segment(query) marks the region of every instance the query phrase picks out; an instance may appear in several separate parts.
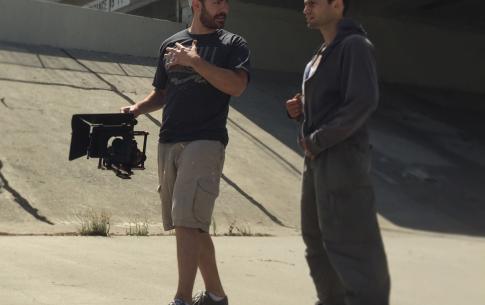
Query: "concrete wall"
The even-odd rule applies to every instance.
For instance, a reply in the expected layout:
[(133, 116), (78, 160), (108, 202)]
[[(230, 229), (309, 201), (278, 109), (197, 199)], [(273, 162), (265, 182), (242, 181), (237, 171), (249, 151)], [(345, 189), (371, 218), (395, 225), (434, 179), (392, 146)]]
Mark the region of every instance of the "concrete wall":
[(174, 1), (155, 1), (145, 6), (132, 10), (123, 10), (122, 12), (134, 15), (173, 21), (177, 21), (178, 16), (176, 2)]
[[(478, 32), (470, 32), (462, 30), (452, 30), (410, 20), (406, 21), (365, 15), (357, 18), (367, 29), (376, 47), (381, 80), (385, 82), (464, 91), (485, 94), (485, 34)], [(182, 29), (184, 25), (172, 22), (115, 13), (107, 13), (75, 7), (30, 0), (0, 0), (0, 40), (47, 45), (66, 48), (74, 48), (144, 56), (156, 56), (161, 40)], [(253, 67), (260, 69), (301, 73), (306, 62), (321, 42), (321, 38), (318, 32), (307, 29), (301, 12), (232, 0), (230, 14), (227, 24), (227, 29), (240, 34), (246, 38), (252, 50)]]
[[(115, 13), (109, 13), (40, 1), (24, 0), (0, 0), (0, 40), (33, 44), (38, 44), (66, 48), (72, 48), (144, 56), (156, 56), (161, 40), (184, 28), (184, 25), (172, 22)], [(260, 69), (301, 72), (308, 58), (319, 43), (319, 35), (306, 29), (301, 15), (293, 11), (240, 3), (239, 1), (231, 1), (232, 10), (228, 21), (227, 28), (244, 36), (248, 41), (252, 49), (253, 67)]]
[(358, 19), (363, 23), (376, 47), (376, 53), (381, 81), (385, 82), (405, 84), (424, 87), (430, 87), (479, 93), (485, 93), (485, 34), (452, 30), (415, 22), (394, 20), (389, 18), (369, 17), (364, 16)]
[(0, 0), (0, 40), (30, 44), (47, 45), (64, 48), (72, 48), (141, 56), (157, 56), (159, 46), (163, 39), (182, 29), (182, 25), (172, 22), (116, 13), (109, 13), (65, 5), (40, 1), (24, 0)]
[(231, 10), (226, 26), (228, 30), (235, 32), (246, 38), (252, 50), (252, 62), (254, 66), (261, 69), (302, 73), (304, 67), (312, 54), (321, 45), (321, 37), (318, 32), (308, 30), (303, 14), (294, 10), (258, 5), (234, 0), (230, 2), (231, 6)]

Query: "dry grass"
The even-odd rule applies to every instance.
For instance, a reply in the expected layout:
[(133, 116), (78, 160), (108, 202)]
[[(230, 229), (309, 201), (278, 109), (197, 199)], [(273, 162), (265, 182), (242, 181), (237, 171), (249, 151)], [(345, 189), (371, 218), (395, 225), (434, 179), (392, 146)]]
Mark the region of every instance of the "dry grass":
[(272, 236), (269, 234), (252, 232), (251, 227), (247, 224), (237, 224), (234, 220), (230, 225), (227, 233), (223, 234), (225, 236), (240, 236), (249, 237), (249, 236), (253, 237), (258, 236), (256, 237), (268, 236)]
[(76, 217), (80, 223), (80, 227), (78, 231), (80, 235), (85, 236), (101, 236), (110, 237), (110, 216), (107, 212), (103, 211), (98, 211), (91, 209), (86, 212), (77, 214)]
[(149, 227), (147, 218), (146, 217), (143, 221), (139, 221), (136, 217), (135, 220), (131, 222), (130, 221), (129, 227), (126, 231), (126, 235), (133, 236), (148, 236), (149, 234)]

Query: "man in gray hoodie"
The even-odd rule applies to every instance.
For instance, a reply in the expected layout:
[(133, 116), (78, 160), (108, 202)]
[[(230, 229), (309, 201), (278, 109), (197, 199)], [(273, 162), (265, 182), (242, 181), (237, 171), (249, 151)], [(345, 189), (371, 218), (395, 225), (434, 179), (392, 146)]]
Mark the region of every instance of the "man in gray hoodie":
[(305, 68), (302, 92), (286, 102), (288, 114), (300, 124), (299, 142), (306, 153), (302, 186), (301, 211), (302, 233), (306, 248), (306, 256), (319, 300), (316, 304), (327, 305), (389, 305), (390, 280), (386, 257), (377, 221), (373, 188), (370, 176), (370, 149), (367, 122), (372, 112), (376, 109), (379, 97), (377, 76), (373, 54), (373, 47), (362, 28), (351, 20), (343, 17), (349, 6), (348, 0), (304, 0), (304, 12), (309, 28), (319, 30), (323, 36), (324, 42)]

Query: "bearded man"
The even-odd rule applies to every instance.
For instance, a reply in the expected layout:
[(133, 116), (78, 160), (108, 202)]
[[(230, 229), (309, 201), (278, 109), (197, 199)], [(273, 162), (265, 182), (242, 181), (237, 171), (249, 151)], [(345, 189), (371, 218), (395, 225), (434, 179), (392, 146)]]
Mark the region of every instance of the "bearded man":
[[(192, 0), (193, 19), (190, 27), (165, 40), (161, 45), (158, 66), (153, 82), (154, 90), (144, 99), (131, 106), (122, 108), (121, 112), (132, 113), (136, 116), (158, 110), (163, 108), (163, 116), (159, 139), (158, 162), (159, 166), (159, 190), (162, 207), (162, 216), (165, 231), (175, 229), (177, 249), (178, 273), (178, 288), (174, 298), (169, 305), (228, 305), (228, 299), (223, 289), (217, 268), (214, 246), (209, 231), (215, 201), (218, 194), (228, 136), (226, 124), (231, 96), (240, 96), (246, 88), (249, 80), (249, 62), (250, 52), (246, 41), (241, 37), (223, 29), (229, 10), (228, 0)], [(201, 272), (206, 290), (193, 297), (192, 295), (197, 269)]]

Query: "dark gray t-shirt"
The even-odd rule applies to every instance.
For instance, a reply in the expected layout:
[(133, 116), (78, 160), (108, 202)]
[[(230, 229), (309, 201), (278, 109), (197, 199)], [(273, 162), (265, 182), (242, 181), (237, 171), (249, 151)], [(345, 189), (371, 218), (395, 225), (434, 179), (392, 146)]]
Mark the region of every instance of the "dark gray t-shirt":
[(177, 33), (163, 42), (161, 46), (157, 70), (152, 84), (157, 90), (166, 89), (165, 104), (163, 113), (162, 126), (160, 132), (160, 142), (176, 142), (200, 140), (217, 140), (227, 146), (228, 140), (226, 124), (229, 108), (230, 95), (224, 93), (217, 89), (191, 68), (180, 66), (172, 67), (167, 71), (164, 56), (167, 47), (174, 47), (177, 42), (187, 47), (192, 45), (193, 40), (197, 40), (197, 53), (205, 60), (219, 67), (234, 70), (241, 69), (247, 72), (249, 78), (250, 58), (250, 51), (246, 42), (243, 38), (227, 31), (221, 29), (212, 33), (200, 35), (190, 34), (187, 29)]

